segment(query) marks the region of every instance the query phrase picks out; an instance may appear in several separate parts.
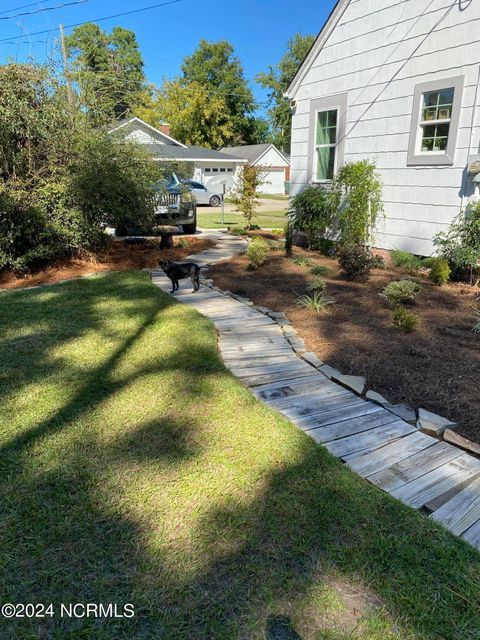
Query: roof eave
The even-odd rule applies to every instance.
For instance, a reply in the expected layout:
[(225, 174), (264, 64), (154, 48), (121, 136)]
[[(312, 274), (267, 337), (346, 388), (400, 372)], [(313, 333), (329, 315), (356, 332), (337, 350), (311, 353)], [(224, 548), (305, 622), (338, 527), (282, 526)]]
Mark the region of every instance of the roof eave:
[(140, 117), (134, 116), (129, 119), (108, 131), (108, 133), (112, 133), (127, 126), (133, 122), (138, 122), (144, 126), (149, 129), (170, 141), (183, 148), (187, 148), (188, 146), (175, 139), (170, 136), (162, 131), (144, 121)]
[(337, 0), (337, 1), (325, 23), (295, 75), (287, 89), (284, 93), (284, 97), (290, 99), (294, 98), (301, 82), (310, 67), (312, 62), (317, 56), (330, 36), (349, 4), (350, 0)]

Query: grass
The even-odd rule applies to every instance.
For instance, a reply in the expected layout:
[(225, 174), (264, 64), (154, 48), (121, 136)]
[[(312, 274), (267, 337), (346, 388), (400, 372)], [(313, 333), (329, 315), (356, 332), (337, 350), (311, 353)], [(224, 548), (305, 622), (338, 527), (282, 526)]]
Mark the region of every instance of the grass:
[[(221, 214), (217, 212), (202, 211), (198, 209), (197, 216), (197, 222), (200, 227), (209, 228), (219, 228), (236, 225), (237, 226), (245, 226), (245, 218), (240, 213), (225, 213), (225, 224), (221, 225)], [(286, 211), (276, 211), (272, 212), (259, 212), (252, 222), (263, 228), (278, 228), (283, 229), (286, 224)]]
[(2, 602), (39, 602), (55, 604), (83, 602), (134, 604), (135, 618), (53, 618), (0, 620), (0, 637), (19, 640), (89, 640), (158, 639), (165, 640), (273, 640), (299, 637), (303, 640), (478, 640), (480, 625), (479, 589), (480, 563), (476, 552), (419, 513), (407, 508), (359, 478), (290, 423), (261, 404), (226, 371), (217, 354), (215, 330), (209, 321), (152, 287), (145, 272), (121, 272), (43, 288), (3, 293), (0, 297), (0, 472), (1, 494), (0, 530)]

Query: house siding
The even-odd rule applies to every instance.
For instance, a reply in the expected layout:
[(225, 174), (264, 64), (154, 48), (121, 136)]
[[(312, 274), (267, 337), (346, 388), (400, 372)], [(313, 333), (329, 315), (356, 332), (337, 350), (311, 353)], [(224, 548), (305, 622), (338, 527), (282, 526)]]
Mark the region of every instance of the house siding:
[[(347, 92), (346, 135), (344, 153), (345, 163), (369, 158), (375, 161), (384, 185), (385, 218), (379, 223), (376, 236), (376, 246), (387, 249), (399, 248), (426, 255), (433, 251), (433, 235), (446, 229), (460, 211), (462, 205), (473, 193), (473, 184), (463, 179), (470, 145), (472, 154), (480, 151), (480, 110), (474, 105), (480, 60), (480, 1), (454, 2), (450, 0), (418, 0), (390, 1), (379, 9), (377, 0), (351, 0), (320, 52), (312, 61), (295, 94), (296, 108), (292, 125), (291, 192), (293, 196), (303, 189), (311, 174), (309, 146), (313, 133), (310, 124), (311, 102)], [(415, 86), (422, 83), (463, 75), (464, 83), (457, 140), (453, 166), (407, 166)], [(471, 139), (471, 126), (473, 108), (477, 115)], [(452, 5), (452, 10), (442, 19)]]

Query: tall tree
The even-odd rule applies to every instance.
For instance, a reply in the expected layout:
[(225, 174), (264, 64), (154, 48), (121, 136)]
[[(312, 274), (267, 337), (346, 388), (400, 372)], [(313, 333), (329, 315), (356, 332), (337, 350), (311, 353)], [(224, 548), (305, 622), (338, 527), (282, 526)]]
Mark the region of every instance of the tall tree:
[(200, 145), (210, 148), (219, 148), (229, 143), (235, 136), (234, 122), (228, 112), (228, 106), (224, 96), (220, 94), (211, 94), (208, 88), (196, 81), (186, 82), (180, 79), (165, 81), (158, 95), (158, 111), (161, 118), (169, 123), (171, 135), (186, 144)]
[(82, 100), (86, 106), (90, 116), (97, 123), (123, 118), (131, 114), (141, 92), (145, 90), (145, 78), (142, 58), (134, 32), (115, 26), (110, 34), (104, 31), (94, 23), (87, 23), (74, 29), (73, 33), (66, 38), (67, 51), (73, 63), (73, 76), (80, 90)]
[(256, 142), (255, 137), (257, 132), (254, 115), (255, 107), (255, 101), (251, 90), (244, 76), (243, 68), (239, 59), (235, 56), (233, 47), (228, 41), (210, 42), (202, 39), (197, 49), (192, 55), (185, 58), (181, 68), (183, 81), (187, 84), (194, 82), (208, 90), (212, 95), (223, 96), (227, 115), (233, 128), (233, 134), (227, 142), (231, 144), (239, 144)]
[(269, 67), (268, 73), (258, 73), (256, 81), (269, 91), (268, 96), (269, 109), (268, 113), (270, 118), (273, 142), (286, 152), (290, 152), (291, 124), (291, 115), (288, 101), (284, 98), (284, 94), (313, 43), (315, 38), (311, 35), (302, 35), (297, 33), (287, 43), (286, 51), (277, 65)]

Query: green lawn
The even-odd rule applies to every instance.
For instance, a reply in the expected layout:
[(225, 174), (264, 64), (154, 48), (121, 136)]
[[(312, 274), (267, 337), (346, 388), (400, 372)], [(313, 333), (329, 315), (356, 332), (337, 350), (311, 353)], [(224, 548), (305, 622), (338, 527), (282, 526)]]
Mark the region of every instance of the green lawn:
[[(221, 224), (221, 212), (214, 212), (198, 208), (197, 211), (197, 222), (200, 227), (209, 228), (218, 228), (230, 226), (245, 226), (245, 220), (242, 214), (236, 213), (225, 213), (225, 225)], [(252, 222), (266, 229), (275, 228), (284, 229), (287, 221), (286, 217), (287, 211), (276, 211), (272, 212), (259, 212)]]
[[(189, 640), (426, 640), (471, 640), (480, 638), (480, 556), (416, 511), (406, 508), (350, 472), (297, 428), (259, 403), (225, 370), (217, 354), (215, 330), (210, 322), (161, 293), (141, 271), (96, 276), (66, 284), (0, 294), (0, 495), (1, 602), (52, 602), (58, 615), (52, 618), (0, 620), (0, 638), (20, 640), (118, 640), (122, 639)], [(136, 609), (134, 619), (59, 618), (59, 603), (77, 603), (132, 603)]]

